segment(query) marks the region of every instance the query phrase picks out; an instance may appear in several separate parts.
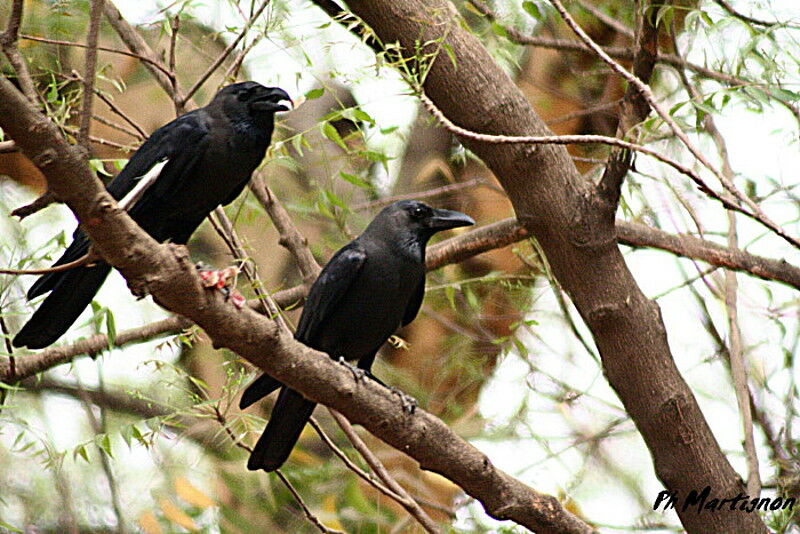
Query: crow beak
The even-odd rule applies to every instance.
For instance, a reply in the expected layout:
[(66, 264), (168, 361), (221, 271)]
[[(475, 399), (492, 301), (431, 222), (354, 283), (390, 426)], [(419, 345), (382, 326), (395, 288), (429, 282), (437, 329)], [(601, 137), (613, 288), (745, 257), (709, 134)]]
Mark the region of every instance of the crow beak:
[(429, 227), (438, 230), (445, 230), (458, 227), (474, 225), (475, 221), (466, 214), (456, 211), (441, 209), (434, 209), (432, 217), (429, 218)]
[(256, 111), (271, 111), (277, 113), (291, 111), (297, 107), (291, 99), (282, 99), (277, 102), (268, 100), (260, 100), (253, 102), (250, 106), (250, 108)]
[(287, 112), (292, 110), (297, 107), (294, 102), (290, 99), (282, 99), (275, 104), (276, 108), (276, 112)]

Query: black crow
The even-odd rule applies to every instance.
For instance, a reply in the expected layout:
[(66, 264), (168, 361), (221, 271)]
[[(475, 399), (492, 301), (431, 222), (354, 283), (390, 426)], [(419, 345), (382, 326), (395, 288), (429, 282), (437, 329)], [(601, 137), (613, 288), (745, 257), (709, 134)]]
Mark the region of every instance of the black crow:
[[(475, 224), (471, 218), (459, 212), (432, 208), (420, 201), (406, 200), (394, 203), (382, 210), (361, 235), (338, 251), (325, 266), (310, 290), (295, 335), (297, 340), (332, 357), (358, 361), (357, 367), (371, 376), (370, 370), (379, 348), (400, 327), (408, 324), (416, 317), (424, 296), (425, 276), (425, 246), (434, 233), (456, 227)], [(248, 461), (248, 469), (272, 471), (280, 467), (289, 455), (316, 404), (264, 373), (246, 389), (240, 402), (242, 410), (281, 386), (280, 392), (267, 426), (257, 443)]]
[[(107, 186), (108, 191), (143, 229), (160, 242), (169, 241), (183, 245), (208, 214), (218, 206), (229, 204), (239, 195), (264, 157), (274, 129), (274, 113), (291, 109), (291, 100), (285, 91), (249, 81), (229, 85), (220, 90), (207, 106), (185, 114), (156, 130), (132, 156), (126, 166)], [(100, 260), (93, 265), (41, 276), (28, 292), (29, 299), (51, 292), (13, 340), (13, 346), (35, 349), (45, 347), (56, 341), (74, 322), (91, 301), (110, 272), (111, 266)], [(89, 252), (90, 241), (80, 227), (73, 233), (73, 241), (55, 265), (61, 265), (81, 258)]]

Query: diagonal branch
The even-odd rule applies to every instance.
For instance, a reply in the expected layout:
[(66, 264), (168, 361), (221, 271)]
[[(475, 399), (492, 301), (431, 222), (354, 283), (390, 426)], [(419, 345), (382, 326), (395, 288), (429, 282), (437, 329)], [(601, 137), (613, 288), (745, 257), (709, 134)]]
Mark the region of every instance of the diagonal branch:
[(418, 408), (413, 416), (404, 413), (393, 395), (380, 384), (356, 381), (351, 372), (325, 354), (311, 349), (294, 340), (274, 322), (246, 308), (239, 311), (216, 294), (203, 289), (184, 247), (158, 244), (121, 211), (78, 154), (64, 142), (55, 126), (37, 112), (7, 80), (0, 78), (0, 124), (18, 144), (22, 150), (43, 172), (50, 188), (75, 212), (99, 253), (122, 273), (135, 294), (150, 293), (159, 304), (194, 321), (206, 331), (216, 347), (228, 348), (313, 401), (334, 408), (353, 422), (364, 426), (382, 440), (412, 456), (426, 469), (439, 473), (459, 485), (470, 495), (481, 501), (488, 513), (499, 519), (511, 519), (529, 528), (545, 532), (592, 533), (591, 527), (563, 508), (555, 497), (539, 493), (493, 466), (487, 457), (456, 435), (439, 419)]
[(38, 100), (37, 92), (26, 61), (19, 51), (17, 43), (19, 36), (19, 31), (22, 21), (23, 16), (24, 0), (13, 0), (10, 16), (6, 30), (0, 34), (0, 46), (14, 69), (16, 73), (18, 82), (23, 93), (31, 103), (36, 104)]

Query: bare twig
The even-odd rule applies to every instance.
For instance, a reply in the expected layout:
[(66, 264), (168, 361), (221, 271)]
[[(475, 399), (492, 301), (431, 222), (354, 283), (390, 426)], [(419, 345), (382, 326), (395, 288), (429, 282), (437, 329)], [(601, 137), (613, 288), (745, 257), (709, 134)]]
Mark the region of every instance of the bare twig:
[(14, 69), (16, 73), (19, 86), (23, 93), (30, 102), (36, 105), (38, 98), (34, 83), (28, 68), (27, 63), (22, 55), (19, 51), (17, 43), (19, 36), (19, 30), (22, 22), (24, 2), (23, 0), (14, 0), (12, 5), (8, 23), (5, 31), (0, 34), (0, 46)]
[(51, 204), (58, 202), (55, 196), (52, 192), (48, 191), (43, 194), (32, 202), (24, 206), (14, 209), (11, 213), (12, 216), (16, 216), (23, 219), (45, 208)]
[(264, 0), (254, 14), (247, 22), (239, 34), (214, 61), (187, 92), (180, 101), (181, 105), (185, 104), (207, 80), (237, 46), (269, 4), (271, 0)]
[(602, 10), (588, 2), (581, 0), (577, 0), (577, 4), (584, 10), (588, 12), (600, 21), (617, 32), (630, 38), (634, 38), (634, 31), (620, 22), (620, 21), (606, 14)]
[(426, 531), (432, 534), (439, 534), (443, 532), (439, 527), (413, 499), (403, 487), (399, 485), (374, 454), (357, 434), (347, 418), (332, 408), (327, 409), (342, 429), (345, 434), (357, 450), (387, 487), (397, 494), (401, 499), (397, 501), (415, 518)]
[[(729, 333), (728, 353), (731, 373), (739, 411), (741, 415), (744, 438), (744, 445), (748, 468), (747, 488), (749, 495), (760, 495), (761, 484), (758, 461), (753, 432), (753, 415), (752, 410), (753, 400), (750, 395), (741, 332), (738, 320), (738, 307), (737, 302), (738, 284), (736, 272), (726, 269), (724, 297), (728, 321)], [(712, 115), (705, 112), (703, 116), (704, 128), (716, 146), (722, 165), (722, 171), (729, 180), (733, 181), (735, 174), (730, 162), (727, 144)], [(727, 245), (730, 250), (738, 249), (738, 238), (735, 214), (730, 209), (727, 213), (728, 221)], [(699, 89), (681, 72), (680, 77), (682, 84), (693, 100), (701, 100), (702, 96)], [(677, 55), (679, 51), (673, 31), (673, 46)]]
[(78, 267), (87, 265), (99, 259), (94, 253), (91, 251), (77, 259), (67, 263), (47, 268), (39, 269), (0, 269), (0, 274), (23, 275), (37, 275), (61, 272), (67, 271)]
[(324, 534), (345, 534), (340, 531), (328, 527), (321, 523), (319, 519), (313, 514), (303, 500), (301, 496), (282, 472), (279, 469), (274, 472), (291, 493), (304, 512), (308, 520)]
[(114, 122), (102, 116), (96, 114), (92, 114), (92, 119), (113, 129), (119, 132), (123, 133), (132, 137), (139, 141), (143, 140), (142, 136), (137, 132), (128, 128), (125, 126)]
[[(295, 500), (304, 512), (308, 520), (318, 528), (323, 534), (344, 534), (337, 530), (331, 529), (322, 524), (319, 520), (310, 510), (305, 503), (301, 496), (279, 469), (274, 472), (287, 488), (293, 496)], [(233, 434), (227, 423), (225, 416), (220, 410), (218, 404), (214, 404), (212, 408), (216, 419), (235, 446), (239, 447), (249, 453), (252, 453), (252, 448), (243, 442)]]
[[(751, 24), (768, 27), (778, 25), (785, 25), (777, 21), (764, 21), (741, 13), (735, 10), (731, 4), (726, 0), (714, 0), (715, 2), (731, 15), (744, 21)], [(789, 27), (798, 27), (788, 24), (784, 24)]]
[(322, 428), (313, 416), (308, 421), (316, 431), (325, 444), (345, 463), (345, 465), (357, 475), (379, 491), (389, 497), (399, 502), (403, 498), (388, 488), (378, 480), (371, 474), (364, 471), (349, 458), (333, 441)]
[(564, 135), (542, 136), (516, 136), (485, 134), (470, 131), (455, 124), (446, 117), (425, 94), (421, 93), (419, 97), (426, 109), (448, 130), (457, 135), (483, 142), (499, 144), (514, 143), (537, 144), (604, 144), (642, 153), (650, 156), (672, 167), (692, 180), (702, 192), (721, 203), (725, 207), (742, 213), (764, 224), (758, 216), (744, 209), (729, 199), (713, 190), (694, 170), (652, 149), (614, 137), (598, 135)]
[(79, 131), (77, 137), (79, 144), (83, 145), (90, 155), (89, 135), (91, 123), (96, 72), (98, 38), (104, 0), (91, 0), (91, 6), (87, 42), (87, 50), (85, 56), (85, 66), (83, 76), (83, 87), (82, 104), (79, 121)]
[(142, 63), (151, 73), (157, 82), (172, 99), (178, 113), (193, 107), (191, 101), (185, 97), (181, 89), (177, 84), (173, 84), (168, 68), (164, 66), (158, 55), (154, 53), (141, 35), (124, 19), (112, 0), (105, 0), (104, 11), (109, 22), (132, 53), (147, 59)]
[(285, 209), (257, 172), (250, 183), (250, 187), (256, 197), (268, 213), (280, 235), (279, 243), (291, 253), (295, 259), (306, 284), (310, 285), (315, 280), (321, 269), (309, 249), (307, 239), (301, 234), (292, 221)]
[(111, 110), (113, 112), (119, 116), (135, 129), (140, 139), (143, 140), (148, 138), (147, 132), (120, 108), (107, 96), (103, 92), (98, 90), (96, 94)]
[(724, 188), (740, 202), (749, 207), (752, 213), (747, 212), (740, 208), (735, 209), (758, 221), (795, 247), (800, 249), (800, 240), (790, 235), (768, 217), (754, 201), (742, 192), (712, 164), (698, 148), (691, 141), (686, 134), (669, 113), (657, 100), (649, 86), (610, 57), (574, 20), (563, 5), (560, 0), (550, 0), (564, 21), (583, 42), (601, 59), (623, 78), (636, 87), (650, 106), (669, 127), (672, 132), (698, 161), (716, 176)]
[(275, 320), (283, 327), (289, 329), (280, 312), (280, 308), (274, 301), (271, 296), (263, 291), (263, 284), (259, 278), (255, 264), (248, 259), (242, 243), (233, 226), (222, 207), (217, 207), (213, 213), (214, 217), (210, 218), (213, 226), (226, 243), (234, 257), (241, 263), (242, 269), (249, 281), (258, 299), (262, 303), (262, 311)]
[(485, 178), (474, 178), (468, 180), (446, 185), (429, 190), (420, 192), (395, 195), (378, 199), (376, 200), (363, 202), (353, 205), (350, 209), (354, 211), (362, 211), (385, 206), (401, 200), (414, 199), (424, 199), (442, 196), (462, 190), (480, 186), (487, 186), (492, 187), (491, 182)]
[[(123, 55), (137, 59), (152, 66), (152, 67), (161, 71), (166, 75), (168, 72), (159, 61), (154, 60), (150, 57), (133, 52), (111, 48), (99, 45), (96, 50)], [(19, 39), (50, 44), (83, 48), (89, 48), (88, 44), (70, 41), (60, 40), (27, 34), (20, 34)]]

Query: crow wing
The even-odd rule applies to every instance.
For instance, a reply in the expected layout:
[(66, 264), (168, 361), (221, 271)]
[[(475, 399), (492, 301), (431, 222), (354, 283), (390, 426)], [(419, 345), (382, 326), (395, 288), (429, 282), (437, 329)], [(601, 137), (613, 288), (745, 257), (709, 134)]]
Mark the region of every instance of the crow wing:
[(338, 251), (326, 265), (321, 272), (318, 279), (312, 287), (307, 298), (299, 324), (296, 331), (295, 338), (305, 343), (312, 343), (332, 311), (358, 277), (361, 269), (367, 257), (366, 251), (359, 245), (357, 241), (353, 241)]

